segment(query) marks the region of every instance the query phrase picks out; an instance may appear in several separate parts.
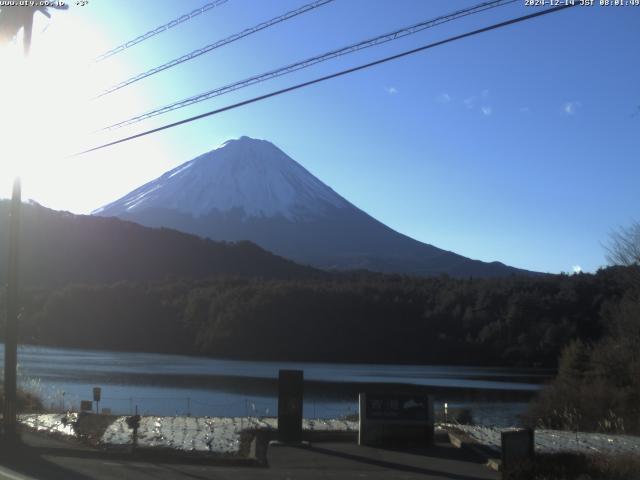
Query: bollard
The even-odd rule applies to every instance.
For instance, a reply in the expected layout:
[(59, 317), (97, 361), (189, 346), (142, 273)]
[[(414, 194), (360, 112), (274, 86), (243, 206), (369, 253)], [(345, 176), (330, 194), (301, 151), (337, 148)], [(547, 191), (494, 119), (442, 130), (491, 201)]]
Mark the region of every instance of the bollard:
[(513, 476), (517, 471), (519, 473), (534, 461), (534, 430), (527, 428), (501, 432), (502, 470), (502, 476), (503, 480), (507, 480)]

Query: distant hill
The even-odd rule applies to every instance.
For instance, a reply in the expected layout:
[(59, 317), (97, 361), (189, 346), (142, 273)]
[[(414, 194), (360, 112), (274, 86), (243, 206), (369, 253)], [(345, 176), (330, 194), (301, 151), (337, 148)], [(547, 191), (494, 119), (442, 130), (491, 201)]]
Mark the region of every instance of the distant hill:
[(300, 263), (331, 270), (367, 269), (372, 271), (430, 276), (445, 274), (457, 277), (495, 277), (533, 273), (496, 262), (482, 262), (415, 240), (388, 227), (353, 205), (268, 141), (241, 137), (183, 164), (133, 191), (124, 197), (95, 211), (95, 215), (116, 217), (155, 227), (164, 226), (216, 240), (249, 240), (272, 252)]
[[(72, 283), (107, 283), (122, 280), (151, 280), (182, 277), (199, 278), (218, 276), (247, 276), (271, 279), (293, 279), (320, 275), (318, 271), (276, 256), (249, 242), (228, 243), (218, 242), (164, 228), (156, 229), (117, 219), (78, 215), (56, 211), (34, 204), (25, 204), (22, 209), (21, 242), (21, 282), (27, 285), (50, 286)], [(6, 282), (6, 259), (8, 248), (8, 216), (10, 201), (0, 199), (0, 282)]]

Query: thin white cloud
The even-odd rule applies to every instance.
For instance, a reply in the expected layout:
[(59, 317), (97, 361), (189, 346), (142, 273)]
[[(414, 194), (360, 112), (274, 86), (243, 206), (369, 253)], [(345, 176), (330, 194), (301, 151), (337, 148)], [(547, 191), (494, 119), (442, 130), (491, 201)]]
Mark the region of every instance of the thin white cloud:
[(474, 106), (475, 101), (476, 97), (474, 95), (463, 100), (463, 103), (467, 108), (472, 109)]
[(482, 90), (481, 94), (482, 98), (487, 98), (489, 95), (489, 90), (487, 89), (483, 89), (485, 90)]
[(522, 107), (519, 109), (520, 113), (526, 114), (530, 113), (530, 108), (528, 107)]
[(492, 113), (492, 107), (488, 106), (485, 106), (481, 107), (482, 114), (486, 116), (490, 116)]
[(448, 103), (452, 100), (451, 96), (447, 93), (442, 93), (437, 96), (436, 97), (436, 102), (441, 103)]
[(398, 92), (397, 88), (393, 86), (388, 86), (390, 87), (385, 87), (386, 92), (391, 95), (394, 95), (398, 93)]
[(577, 274), (582, 272), (582, 267), (579, 265), (575, 265), (572, 267), (573, 273)]
[(578, 112), (577, 111), (581, 106), (581, 102), (577, 101), (569, 101), (564, 103), (562, 110), (563, 110), (564, 114), (569, 115), (574, 115)]

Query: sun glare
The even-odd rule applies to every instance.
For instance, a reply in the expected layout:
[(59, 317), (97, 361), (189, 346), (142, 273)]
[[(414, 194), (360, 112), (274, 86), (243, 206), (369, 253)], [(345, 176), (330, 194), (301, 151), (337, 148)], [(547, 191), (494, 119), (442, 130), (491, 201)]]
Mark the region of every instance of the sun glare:
[[(84, 167), (66, 156), (106, 140), (104, 136), (95, 135), (95, 131), (109, 124), (112, 119), (141, 109), (138, 93), (126, 91), (105, 101), (92, 101), (91, 98), (112, 82), (127, 76), (127, 70), (118, 60), (94, 64), (93, 58), (111, 45), (112, 40), (105, 39), (98, 28), (83, 17), (71, 11), (65, 12), (53, 12), (51, 21), (37, 13), (35, 18), (31, 53), (28, 58), (24, 58), (21, 32), (13, 43), (0, 46), (0, 71), (4, 72), (0, 98), (0, 198), (9, 196), (12, 177), (18, 176), (23, 179), (24, 198), (32, 198), (52, 207), (82, 210), (88, 207), (78, 206), (78, 193), (69, 188), (73, 183), (78, 184)], [(106, 183), (110, 180), (108, 173), (99, 180)]]
[[(50, 169), (47, 164), (67, 154), (77, 138), (76, 133), (81, 132), (84, 118), (83, 111), (87, 96), (87, 64), (80, 60), (82, 51), (66, 49), (71, 42), (62, 34), (65, 30), (60, 28), (41, 33), (35, 23), (31, 56), (24, 58), (21, 35), (12, 43), (0, 49), (0, 63), (3, 74), (3, 86), (0, 92), (0, 136), (2, 177), (20, 176), (27, 181), (43, 176)], [(76, 34), (69, 28), (68, 35)]]

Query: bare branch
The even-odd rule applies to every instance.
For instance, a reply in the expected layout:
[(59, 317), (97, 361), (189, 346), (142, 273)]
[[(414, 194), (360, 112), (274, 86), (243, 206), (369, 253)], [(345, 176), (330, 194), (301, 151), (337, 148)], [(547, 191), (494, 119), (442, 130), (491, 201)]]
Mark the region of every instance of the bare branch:
[(606, 257), (608, 262), (613, 265), (634, 266), (640, 266), (640, 222), (635, 221), (629, 227), (622, 227), (615, 231), (611, 234), (609, 244), (605, 246), (607, 252)]

